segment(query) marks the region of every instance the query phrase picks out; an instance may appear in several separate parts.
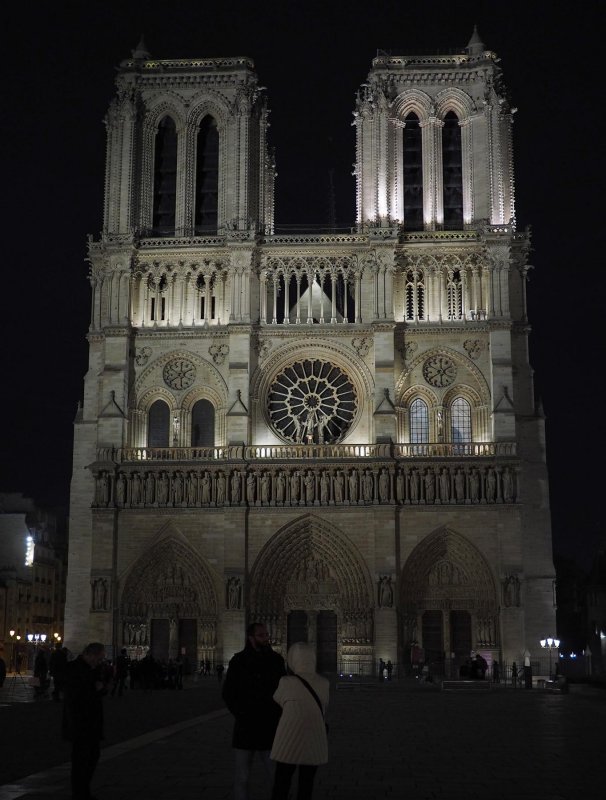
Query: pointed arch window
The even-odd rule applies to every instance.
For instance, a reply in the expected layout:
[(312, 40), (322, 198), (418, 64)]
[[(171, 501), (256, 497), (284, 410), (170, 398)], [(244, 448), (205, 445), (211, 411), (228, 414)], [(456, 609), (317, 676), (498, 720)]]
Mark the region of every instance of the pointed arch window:
[(177, 134), (175, 124), (171, 117), (165, 116), (160, 123), (156, 136), (154, 171), (153, 220), (152, 224), (155, 234), (173, 236), (175, 232), (177, 161)]
[(405, 126), (403, 130), (403, 196), (404, 226), (406, 230), (413, 231), (423, 230), (423, 182), (422, 159), (422, 133), (418, 116), (412, 112), (405, 117)]
[(451, 110), (445, 117), (442, 132), (443, 193), (444, 229), (459, 230), (463, 228), (463, 199), (461, 131), (458, 116)]
[(427, 403), (417, 397), (412, 403), (410, 407), (410, 443), (427, 443), (429, 440), (429, 420)]
[(461, 272), (458, 270), (453, 270), (448, 272), (447, 281), (447, 292), (448, 314), (448, 319), (453, 320), (458, 320), (463, 318), (463, 286)]
[(168, 447), (170, 444), (169, 438), (170, 422), (170, 410), (166, 402), (162, 400), (156, 400), (149, 409), (148, 418), (148, 447)]
[(215, 443), (214, 441), (215, 431), (215, 410), (214, 405), (209, 401), (204, 399), (196, 402), (192, 409), (191, 430), (191, 447), (213, 447)]
[(425, 287), (424, 272), (415, 270), (408, 270), (406, 274), (405, 299), (405, 319), (408, 321), (421, 320), (425, 319)]
[(471, 408), (469, 402), (462, 397), (458, 397), (453, 400), (451, 407), (451, 439), (453, 443), (472, 442)]
[(197, 138), (196, 183), (195, 204), (195, 228), (198, 233), (213, 233), (217, 231), (218, 221), (218, 187), (219, 165), (219, 136), (215, 119), (211, 116), (206, 116), (201, 123)]

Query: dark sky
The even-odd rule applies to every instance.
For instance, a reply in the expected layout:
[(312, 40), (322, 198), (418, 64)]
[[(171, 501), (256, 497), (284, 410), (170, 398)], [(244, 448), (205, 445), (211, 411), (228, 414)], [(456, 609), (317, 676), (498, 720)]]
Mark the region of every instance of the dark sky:
[(485, 45), (498, 53), (516, 113), (514, 124), (518, 229), (532, 225), (534, 249), (529, 294), (531, 353), (537, 391), (545, 410), (555, 550), (586, 560), (604, 534), (602, 515), (604, 432), (602, 405), (604, 342), (601, 323), (605, 299), (603, 202), (597, 192), (605, 177), (603, 109), (603, 28), (594, 3), (527, 2), (524, 6), (510, 3), (307, 0), (256, 1), (206, 2), (86, 2), (24, 2), (15, 10), (4, 12), (2, 133), (3, 229), (4, 437), (0, 490), (20, 490), (47, 504), (67, 504), (71, 466), (72, 424), (87, 365), (86, 333), (90, 319), (85, 235), (100, 232), (106, 139), (102, 121), (113, 92), (114, 68), (135, 46), (142, 31), (151, 54), (157, 58), (240, 55), (253, 57), (262, 84), (268, 87), (272, 126), (269, 133), (277, 155), (276, 217), (278, 224), (327, 222), (328, 169), (335, 169), (338, 221), (350, 226), (354, 215), (354, 133), (351, 123), (356, 88), (364, 81), (377, 48), (399, 52), (433, 52), (465, 47), (476, 22)]

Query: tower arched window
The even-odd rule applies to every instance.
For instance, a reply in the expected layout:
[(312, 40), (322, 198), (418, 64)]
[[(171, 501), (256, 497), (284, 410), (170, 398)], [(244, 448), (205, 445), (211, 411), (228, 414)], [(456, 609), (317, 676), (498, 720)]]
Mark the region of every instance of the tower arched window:
[(471, 408), (469, 402), (465, 399), (461, 397), (456, 397), (451, 404), (451, 439), (453, 443), (472, 442)]
[(161, 235), (174, 235), (175, 229), (176, 188), (177, 170), (177, 134), (175, 124), (171, 117), (167, 116), (160, 122), (156, 136), (154, 171), (153, 218), (153, 228), (155, 233)]
[(150, 407), (148, 415), (148, 447), (168, 447), (170, 443), (169, 437), (170, 427), (170, 410), (166, 402), (162, 400), (156, 400)]
[(429, 420), (427, 404), (422, 400), (418, 398), (411, 403), (409, 412), (410, 428), (410, 443), (427, 443), (429, 440)]
[(412, 112), (405, 117), (405, 126), (403, 130), (403, 196), (404, 228), (411, 231), (423, 230), (423, 182), (422, 159), (422, 133), (418, 116)]
[(408, 270), (406, 274), (405, 295), (405, 319), (408, 321), (421, 320), (425, 319), (425, 286), (424, 275), (422, 271), (412, 270)]
[(192, 409), (191, 430), (191, 447), (214, 447), (215, 425), (215, 409), (213, 405), (210, 401), (204, 399), (196, 402)]
[(458, 117), (454, 112), (450, 111), (445, 117), (442, 132), (443, 193), (444, 229), (463, 229), (463, 198), (461, 130)]
[(463, 286), (461, 272), (458, 270), (453, 270), (448, 272), (447, 281), (447, 291), (448, 319), (453, 320), (458, 320), (463, 318)]
[(200, 233), (216, 232), (218, 224), (218, 187), (219, 165), (219, 136), (215, 119), (209, 115), (202, 120), (197, 137), (195, 212), (195, 230)]

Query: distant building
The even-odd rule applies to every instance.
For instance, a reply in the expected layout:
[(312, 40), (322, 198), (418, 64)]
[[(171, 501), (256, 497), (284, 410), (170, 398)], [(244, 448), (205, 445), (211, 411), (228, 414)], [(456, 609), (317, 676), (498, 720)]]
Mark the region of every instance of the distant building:
[(414, 641), (421, 645), (434, 670), (453, 671), (475, 649), (492, 659), (518, 660), (555, 629), (552, 552), (543, 416), (535, 406), (526, 301), (529, 237), (516, 229), (512, 133), (513, 113), (497, 58), (474, 34), (467, 47), (453, 55), (378, 55), (358, 93), (354, 115), (357, 216), (349, 233), (282, 234), (274, 225), (274, 161), (268, 145), (268, 106), (251, 60), (244, 58), (153, 59), (142, 44), (117, 70), (117, 92), (108, 111), (103, 234), (89, 243), (92, 309), (84, 403), (75, 423), (66, 637), (79, 645), (93, 638), (130, 653), (225, 661), (242, 646), (247, 621), (265, 621), (277, 650), (305, 638), (316, 644), (320, 669), (371, 673), (380, 658), (407, 666)]
[(606, 681), (606, 550), (600, 550), (597, 554), (590, 569), (587, 581), (587, 647), (589, 651), (591, 660), (591, 672), (594, 676)]
[(0, 498), (0, 647), (4, 646), (5, 660), (13, 660), (15, 647), (19, 646), (23, 653), (27, 653), (28, 633), (35, 637), (33, 641), (51, 646), (56, 639), (55, 634), (62, 637), (65, 599), (66, 565), (67, 551), (65, 534), (58, 528), (56, 514), (37, 508), (33, 500), (17, 493), (1, 493)]

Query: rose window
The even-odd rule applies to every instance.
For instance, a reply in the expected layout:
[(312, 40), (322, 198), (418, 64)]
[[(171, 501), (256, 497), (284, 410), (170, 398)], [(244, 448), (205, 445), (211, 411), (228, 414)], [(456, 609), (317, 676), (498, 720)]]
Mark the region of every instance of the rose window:
[(270, 388), (268, 398), (268, 410), (272, 425), (279, 435), (289, 441), (300, 443), (335, 443), (342, 439), (351, 425), (357, 409), (357, 397), (350, 379), (341, 369), (326, 361), (318, 359), (309, 359), (289, 365), (277, 375)]

